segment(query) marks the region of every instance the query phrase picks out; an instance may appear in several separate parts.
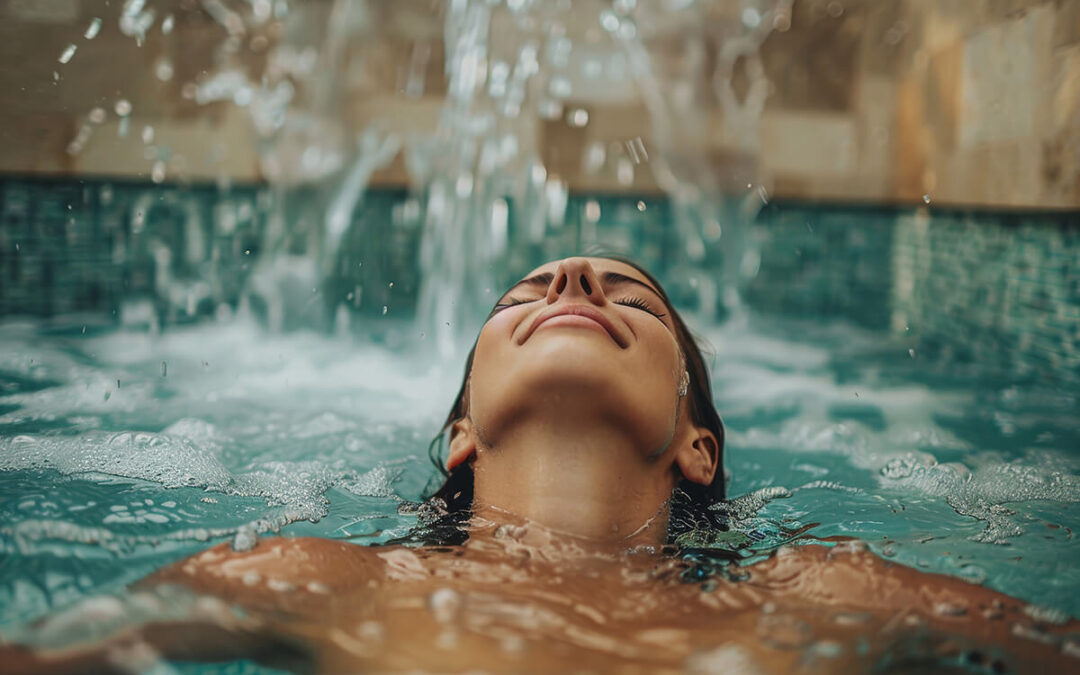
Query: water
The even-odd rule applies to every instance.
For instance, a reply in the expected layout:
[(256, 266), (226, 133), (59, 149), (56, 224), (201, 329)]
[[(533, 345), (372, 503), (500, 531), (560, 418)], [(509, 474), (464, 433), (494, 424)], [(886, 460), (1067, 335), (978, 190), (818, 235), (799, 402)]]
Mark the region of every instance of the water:
[[(403, 353), (345, 338), (300, 333), (270, 337), (250, 319), (172, 329), (163, 334), (108, 329), (84, 332), (79, 324), (6, 321), (0, 328), (1, 543), (7, 562), (0, 598), (4, 631), (82, 598), (117, 590), (167, 563), (226, 539), (242, 550), (267, 534), (316, 535), (365, 544), (403, 535), (414, 521), (397, 510), (403, 500), (416, 500), (435, 473), (425, 452), (458, 385), (460, 361), (446, 363), (425, 352)], [(759, 319), (741, 324), (699, 326), (717, 352), (713, 369), (717, 402), (729, 430), (726, 464), (732, 475), (728, 510), (736, 527), (728, 536), (751, 562), (802, 530), (815, 537), (842, 535), (863, 539), (877, 553), (902, 564), (979, 583), (1068, 616), (1080, 613), (1080, 551), (1073, 533), (1080, 524), (1080, 478), (1074, 398), (1052, 388), (1004, 382), (976, 388), (966, 375), (916, 359), (884, 335), (840, 323), (801, 323)]]

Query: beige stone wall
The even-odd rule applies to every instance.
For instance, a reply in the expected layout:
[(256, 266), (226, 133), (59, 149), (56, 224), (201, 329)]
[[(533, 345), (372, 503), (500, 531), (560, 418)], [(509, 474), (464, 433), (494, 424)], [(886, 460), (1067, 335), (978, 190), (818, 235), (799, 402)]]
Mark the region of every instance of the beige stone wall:
[[(926, 194), (934, 203), (1019, 208), (1080, 208), (1080, 2), (1050, 0), (795, 0), (790, 15), (779, 18), (760, 50), (760, 63), (769, 83), (763, 112), (750, 120), (726, 118), (712, 80), (727, 27), (740, 17), (718, 1), (701, 22), (669, 25), (642, 13), (638, 28), (663, 69), (677, 73), (704, 64), (687, 91), (664, 90), (673, 98), (684, 95), (691, 104), (675, 112), (667, 144), (676, 175), (709, 175), (709, 185), (734, 192), (761, 185), (778, 197), (867, 202), (921, 202)], [(168, 179), (261, 181), (267, 172), (248, 110), (229, 103), (195, 104), (189, 86), (221, 66), (217, 48), (228, 35), (195, 1), (153, 2), (159, 17), (141, 47), (116, 27), (120, 0), (0, 0), (0, 172), (60, 175), (115, 175), (148, 180), (156, 163)], [(335, 68), (341, 85), (330, 93), (298, 81), (296, 110), (312, 118), (312, 131), (331, 149), (371, 124), (402, 133), (436, 133), (446, 90), (441, 23), (430, 2), (377, 0), (367, 3), (365, 26), (347, 33), (349, 44), (318, 66)], [(535, 153), (574, 190), (657, 191), (655, 154), (625, 170), (635, 144), (656, 151), (655, 129), (640, 94), (620, 87), (577, 86), (563, 110), (586, 110), (590, 122), (579, 127), (562, 118), (514, 122), (525, 153)], [(281, 36), (270, 23), (265, 30), (248, 32), (236, 61), (253, 77), (261, 77), (269, 66), (265, 55)], [(302, 8), (314, 33), (304, 37), (325, 48), (336, 5), (328, 0), (308, 0)], [(581, 54), (604, 46), (589, 29), (599, 3), (580, 2), (581, 19), (572, 36)], [(729, 87), (740, 102), (756, 95), (746, 60), (736, 63)], [(374, 178), (380, 184), (396, 184), (407, 180), (401, 157)], [(120, 99), (131, 102), (130, 119), (124, 124), (113, 110)], [(99, 35), (88, 41), (82, 35), (95, 16), (103, 19)], [(160, 18), (170, 12), (176, 19), (172, 33), (162, 35)], [(79, 47), (68, 64), (57, 62), (68, 43)], [(605, 150), (600, 164), (584, 156), (589, 148)], [(69, 150), (85, 128), (91, 130), (77, 153)], [(102, 123), (88, 119), (97, 106), (108, 114)], [(158, 66), (167, 60), (173, 70), (166, 79)], [(422, 90), (407, 91), (408, 82), (422, 81)]]

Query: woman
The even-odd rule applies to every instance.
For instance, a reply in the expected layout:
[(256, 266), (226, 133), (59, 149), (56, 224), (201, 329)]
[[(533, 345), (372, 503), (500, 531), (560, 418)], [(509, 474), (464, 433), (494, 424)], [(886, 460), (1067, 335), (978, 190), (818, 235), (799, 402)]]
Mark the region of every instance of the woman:
[(1043, 625), (1013, 599), (960, 581), (887, 564), (853, 540), (782, 548), (769, 559), (731, 574), (687, 583), (697, 569), (664, 546), (694, 528), (723, 526), (711, 505), (723, 497), (723, 428), (712, 404), (707, 370), (695, 343), (654, 278), (629, 262), (600, 258), (568, 258), (536, 269), (501, 297), (479, 335), (446, 427), (448, 481), (422, 512), (422, 525), (411, 539), (428, 546), (358, 547), (330, 540), (274, 538), (241, 553), (222, 544), (166, 569), (141, 583), (129, 603), (178, 617), (140, 625), (86, 648), (49, 652), (10, 649), (5, 663), (29, 670), (120, 670), (152, 661), (156, 654), (186, 661), (247, 657), (281, 667), (332, 672), (420, 670), (761, 672), (970, 668), (982, 673), (1075, 664), (1075, 644), (1061, 637), (1079, 624)]

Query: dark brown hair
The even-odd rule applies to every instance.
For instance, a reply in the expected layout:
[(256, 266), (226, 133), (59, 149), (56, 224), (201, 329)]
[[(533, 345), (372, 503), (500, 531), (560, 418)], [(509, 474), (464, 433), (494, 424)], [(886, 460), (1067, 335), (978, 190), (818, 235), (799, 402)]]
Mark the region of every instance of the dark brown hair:
[[(713, 404), (709, 371), (697, 341), (673, 307), (663, 288), (651, 274), (633, 261), (620, 256), (606, 255), (591, 255), (630, 265), (651, 282), (663, 301), (674, 325), (676, 341), (684, 353), (689, 380), (687, 392), (690, 418), (695, 425), (702, 426), (714, 434), (718, 443), (718, 468), (710, 485), (701, 485), (685, 479), (680, 481), (673, 504), (669, 527), (669, 541), (674, 541), (679, 529), (701, 527), (703, 519), (711, 521), (707, 514), (709, 506), (724, 499), (726, 486), (723, 458), (725, 434), (722, 421)], [(461, 543), (466, 536), (453, 534), (470, 519), (473, 496), (473, 470), (467, 461), (448, 472), (443, 466), (440, 445), (456, 421), (466, 416), (468, 384), (476, 347), (475, 342), (466, 361), (462, 384), (441, 430), (429, 447), (429, 455), (446, 480), (426, 501), (432, 517), (428, 523), (428, 536), (423, 540), (449, 544)]]

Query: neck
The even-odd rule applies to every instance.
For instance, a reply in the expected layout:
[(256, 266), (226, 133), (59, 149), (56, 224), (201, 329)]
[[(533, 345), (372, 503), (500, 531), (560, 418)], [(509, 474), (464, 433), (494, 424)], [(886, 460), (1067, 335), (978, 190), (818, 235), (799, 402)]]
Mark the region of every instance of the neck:
[(609, 427), (594, 423), (577, 426), (536, 420), (524, 423), (501, 435), (496, 445), (480, 444), (474, 464), (474, 511), (490, 515), (504, 513), (536, 523), (550, 531), (590, 541), (598, 545), (612, 544), (624, 547), (661, 546), (665, 543), (668, 518), (668, 503), (675, 479), (669, 463), (634, 445), (631, 437), (615, 426)]

